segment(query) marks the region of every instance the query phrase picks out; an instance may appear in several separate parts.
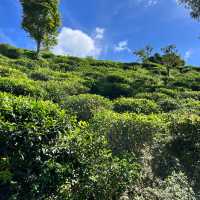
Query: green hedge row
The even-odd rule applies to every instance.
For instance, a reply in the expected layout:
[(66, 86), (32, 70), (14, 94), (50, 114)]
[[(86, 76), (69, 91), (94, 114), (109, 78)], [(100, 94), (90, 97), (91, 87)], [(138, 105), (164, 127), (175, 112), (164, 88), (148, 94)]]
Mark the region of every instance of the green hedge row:
[(117, 156), (113, 154), (111, 149), (108, 144), (108, 139), (103, 135), (99, 135), (97, 131), (91, 131), (90, 126), (82, 122), (78, 124), (62, 110), (56, 105), (47, 101), (35, 100), (29, 97), (17, 97), (10, 94), (0, 93), (0, 190), (0, 198), (3, 199), (55, 199), (53, 198), (74, 200), (79, 199), (119, 199), (122, 193), (126, 190), (127, 184), (133, 184), (136, 180), (139, 173), (140, 167), (133, 155), (125, 155)]

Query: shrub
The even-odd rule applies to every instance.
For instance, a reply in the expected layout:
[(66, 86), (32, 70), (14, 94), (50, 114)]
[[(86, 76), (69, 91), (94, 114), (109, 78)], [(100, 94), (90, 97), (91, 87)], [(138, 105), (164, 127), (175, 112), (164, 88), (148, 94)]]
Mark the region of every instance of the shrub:
[(109, 100), (103, 97), (97, 95), (87, 94), (80, 94), (82, 95), (71, 96), (66, 98), (63, 103), (63, 107), (67, 110), (72, 114), (77, 116), (79, 120), (87, 120), (93, 117), (93, 116), (96, 112), (100, 112), (103, 109), (110, 109), (112, 108), (111, 103)]
[(62, 72), (72, 71), (81, 66), (82, 67), (86, 65), (87, 65), (87, 61), (79, 58), (73, 57), (59, 56), (57, 56), (52, 60), (53, 64), (51, 66), (52, 69), (55, 70), (64, 71)]
[(179, 159), (182, 166), (185, 171), (185, 172), (192, 180), (195, 185), (196, 192), (200, 190), (200, 179), (199, 175), (200, 171), (199, 165), (200, 159), (200, 117), (197, 115), (193, 114), (189, 114), (185, 113), (187, 114), (176, 114), (172, 116), (171, 117), (171, 124), (170, 128), (171, 134), (173, 138), (170, 145), (170, 150), (171, 154), (175, 156)]
[(14, 64), (19, 67), (22, 68), (22, 67), (26, 67), (28, 69), (37, 67), (38, 65), (36, 61), (30, 60), (26, 58), (21, 58), (17, 60), (16, 60)]
[(168, 98), (169, 98), (169, 96), (163, 93), (155, 92), (150, 93), (146, 92), (141, 92), (143, 93), (139, 93), (134, 96), (135, 98), (142, 99), (147, 99), (152, 100), (158, 102), (156, 101), (162, 100)]
[[(68, 199), (72, 200), (83, 199), (95, 199), (99, 200), (106, 199), (119, 199), (120, 195), (126, 190), (129, 184), (134, 184), (138, 177), (140, 169), (138, 165), (134, 156), (133, 155), (125, 154), (119, 157), (113, 156), (108, 145), (108, 142), (104, 135), (98, 133), (94, 131), (91, 131), (87, 124), (81, 122), (78, 129), (74, 132), (65, 136), (60, 138), (59, 142), (56, 149), (54, 149), (56, 153), (55, 154), (54, 159), (59, 160), (59, 164), (64, 167), (68, 169), (68, 173), (71, 171), (70, 175), (66, 178), (68, 178), (60, 188), (59, 193), (59, 199)], [(66, 157), (67, 152), (71, 152), (70, 160)], [(55, 162), (54, 166), (57, 170), (58, 166)], [(70, 165), (66, 165), (67, 162)]]
[(166, 98), (168, 99), (165, 99), (158, 101), (158, 103), (160, 106), (162, 110), (162, 111), (167, 112), (173, 111), (181, 108), (182, 106), (178, 100), (170, 98)]
[(73, 95), (75, 95), (83, 93), (87, 93), (88, 89), (87, 87), (82, 84), (79, 80), (71, 81), (57, 81), (52, 80), (42, 83), (42, 87), (44, 88), (47, 93), (46, 99), (49, 99), (53, 101), (58, 103), (62, 101), (62, 100), (68, 96)]
[(19, 58), (23, 56), (23, 51), (22, 49), (18, 49), (7, 44), (0, 44), (0, 54), (1, 54), (7, 57), (15, 59)]
[(36, 52), (28, 50), (24, 50), (24, 57), (28, 57), (27, 58), (36, 60), (37, 59), (36, 56)]
[[(122, 71), (116, 71), (111, 73), (107, 72), (108, 74), (105, 75), (105, 71), (104, 70), (101, 74), (97, 74), (97, 72), (95, 75), (98, 75), (95, 80), (95, 76), (94, 79), (91, 89), (92, 93), (93, 93), (104, 96), (105, 97), (112, 98), (110, 99), (117, 98), (123, 96), (128, 96), (130, 95), (132, 90), (131, 91), (129, 80), (126, 76)], [(93, 73), (94, 75), (94, 71)]]
[(98, 113), (91, 122), (92, 126), (94, 130), (98, 130), (100, 134), (104, 134), (108, 137), (109, 143), (114, 154), (122, 154), (127, 152), (131, 152), (136, 154), (140, 154), (144, 144), (146, 143), (150, 145), (152, 141), (156, 134), (160, 134), (164, 131), (165, 127), (164, 120), (160, 116), (154, 115), (147, 115), (149, 116), (134, 114), (130, 114), (126, 113), (124, 114), (120, 114), (109, 111)]
[(145, 99), (141, 99), (127, 98), (121, 98), (114, 101), (114, 110), (117, 112), (121, 113), (126, 112), (141, 113), (145, 114), (158, 113), (160, 109), (158, 105), (153, 101)]
[(30, 74), (30, 78), (36, 81), (39, 80), (43, 81), (47, 81), (51, 79), (48, 75), (40, 72), (33, 72)]
[(105, 97), (112, 98), (110, 99), (118, 98), (122, 96), (129, 96), (131, 90), (130, 89), (130, 85), (128, 84), (113, 82), (109, 82), (102, 79), (103, 80), (95, 81), (93, 84), (91, 89), (92, 93), (93, 93), (104, 96)]
[(97, 67), (102, 68), (100, 67), (113, 68), (122, 68), (123, 66), (123, 64), (121, 63), (109, 61), (103, 61), (92, 59), (94, 60), (89, 59), (91, 60), (88, 60), (90, 65), (93, 67)]
[(114, 74), (109, 74), (106, 78), (107, 81), (112, 83), (113, 82), (124, 83), (125, 84), (129, 82), (127, 78), (121, 73), (122, 74), (118, 73), (112, 73)]
[(5, 77), (0, 79), (0, 91), (3, 92), (8, 92), (17, 95), (29, 96), (28, 95), (36, 97), (43, 97), (45, 92), (44, 91), (44, 90), (39, 87), (35, 82), (31, 81), (28, 79), (23, 79), (9, 78)]
[(172, 199), (175, 200), (196, 200), (195, 194), (188, 181), (187, 177), (184, 173), (180, 172), (179, 173), (173, 172), (172, 174), (163, 181), (159, 181), (156, 185), (157, 185), (157, 187), (153, 186), (154, 187), (148, 187), (140, 189), (141, 190), (137, 192), (137, 191), (134, 192), (135, 194), (132, 199), (135, 200), (155, 200), (153, 199), (166, 200)]
[(51, 69), (64, 72), (73, 71), (77, 68), (78, 68), (78, 67), (77, 63), (69, 62), (69, 61), (66, 63), (58, 63), (50, 65)]
[(200, 111), (200, 101), (195, 100), (191, 99), (187, 99), (180, 102), (182, 103), (184, 107), (198, 111)]
[(158, 90), (159, 92), (167, 95), (173, 98), (177, 98), (178, 94), (180, 91), (176, 89), (175, 90), (166, 88), (159, 88)]
[(70, 59), (66, 56), (59, 56), (61, 55), (57, 56), (53, 59), (53, 62), (57, 64), (60, 63), (68, 63), (66, 62)]
[(13, 97), (15, 96), (0, 93), (0, 145), (0, 156), (8, 158), (10, 163), (5, 167), (13, 172), (7, 179), (8, 185), (6, 189), (11, 191), (7, 198), (16, 199), (22, 199), (22, 200), (39, 198), (46, 199), (69, 199), (73, 200), (80, 199), (119, 199), (120, 195), (125, 191), (128, 184), (133, 184), (137, 179), (139, 172), (139, 167), (133, 155), (113, 156), (108, 145), (107, 139), (104, 135), (100, 135), (96, 132), (90, 131), (90, 127), (86, 124), (82, 122), (76, 127), (73, 121), (57, 106), (49, 102), (37, 101), (23, 97)]
[[(144, 65), (101, 61), (89, 58), (85, 59), (70, 57), (58, 56), (44, 52), (39, 59), (35, 59), (35, 52), (26, 50), (19, 50), (12, 48), (20, 54), (12, 56), (18, 59), (10, 59), (9, 54), (5, 55), (0, 53), (0, 91), (9, 92), (5, 94), (0, 92), (0, 200), (25, 200), (29, 199), (52, 200), (116, 199), (122, 199), (128, 197), (134, 199), (131, 194), (138, 194), (137, 200), (170, 199), (193, 199), (192, 188), (197, 194), (200, 190), (200, 161), (199, 118), (200, 114), (199, 69), (190, 68), (181, 70), (173, 69), (170, 78), (165, 78), (166, 71), (162, 64), (149, 63)], [(59, 107), (47, 101), (41, 101), (40, 97), (58, 103)], [(13, 54), (11, 46), (4, 48)], [(78, 120), (86, 120), (78, 122), (73, 115), (77, 115)], [(118, 113), (112, 112), (113, 107)], [(109, 97), (112, 101), (104, 97)], [(200, 199), (198, 195), (195, 199)]]
[(189, 98), (197, 100), (200, 100), (200, 91), (186, 91), (184, 92), (180, 92), (178, 95), (179, 98), (185, 98), (185, 99)]
[[(153, 78), (152, 74), (146, 74), (145, 71), (141, 71), (140, 69), (134, 76), (132, 83), (131, 82), (132, 95), (136, 95), (137, 93), (146, 92), (155, 92), (158, 87), (162, 86), (162, 82), (159, 77), (154, 75), (154, 77)], [(141, 74), (138, 73), (141, 72)]]
[(55, 57), (55, 55), (51, 52), (47, 51), (43, 51), (45, 52), (42, 52), (42, 58), (47, 59), (54, 59)]
[(8, 77), (23, 78), (27, 78), (26, 74), (22, 72), (19, 70), (11, 68), (4, 66), (5, 67), (1, 66), (0, 67), (0, 77)]
[[(9, 95), (0, 92), (0, 145), (0, 157), (9, 161), (6, 168), (8, 170), (8, 174), (12, 174), (10, 178), (7, 179), (7, 185), (4, 185), (4, 191), (1, 190), (1, 194), (6, 194), (9, 190), (8, 199), (36, 199), (39, 195), (42, 199), (55, 193), (59, 184), (59, 179), (51, 168), (46, 168), (45, 164), (52, 157), (48, 152), (58, 138), (59, 134), (64, 133), (70, 129), (71, 125), (71, 120), (66, 116), (64, 111), (60, 110), (59, 107), (49, 102), (38, 101), (25, 97), (17, 97)], [(51, 171), (51, 176), (47, 177), (46, 171)], [(1, 168), (0, 169), (0, 173), (2, 173)], [(2, 190), (1, 183), (0, 185)]]
[(26, 67), (28, 69), (32, 69), (38, 67), (46, 67), (50, 64), (49, 63), (47, 60), (43, 59), (35, 60), (24, 57), (25, 58), (21, 58), (13, 62), (16, 66), (21, 67), (19, 68)]

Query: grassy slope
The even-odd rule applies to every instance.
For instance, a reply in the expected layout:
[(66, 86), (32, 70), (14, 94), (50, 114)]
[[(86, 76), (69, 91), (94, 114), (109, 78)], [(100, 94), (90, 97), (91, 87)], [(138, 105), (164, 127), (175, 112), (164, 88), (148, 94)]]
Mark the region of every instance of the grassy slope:
[[(195, 99), (199, 100), (195, 94), (199, 93), (200, 85), (199, 87), (200, 75), (199, 70), (194, 68), (185, 68), (181, 74), (178, 70), (172, 70), (171, 77), (166, 84), (166, 75), (164, 66), (152, 63), (143, 65), (135, 63), (131, 63), (127, 64), (108, 61), (99, 61), (92, 59), (81, 59), (73, 57), (67, 57), (55, 56), (52, 54), (44, 54), (40, 60), (31, 59), (32, 52), (26, 51), (19, 54), (19, 58), (13, 59), (0, 55), (0, 69), (1, 74), (0, 87), (1, 91), (5, 91), (13, 93), (17, 95), (28, 95), (52, 100), (57, 102), (66, 96), (84, 93), (93, 93), (113, 99), (123, 96), (126, 97), (134, 97), (148, 91), (150, 94), (153, 92), (166, 94), (171, 97), (186, 97), (191, 98), (194, 92)], [(18, 86), (22, 90), (20, 91), (16, 90)]]
[[(71, 115), (76, 115), (79, 120), (88, 120), (90, 128), (93, 132), (108, 133), (113, 134), (117, 139), (111, 142), (113, 154), (117, 155), (127, 151), (131, 151), (140, 154), (145, 142), (153, 141), (154, 146), (150, 152), (148, 148), (142, 150), (147, 163), (153, 158), (155, 166), (142, 166), (144, 171), (151, 168), (153, 175), (147, 178), (149, 186), (145, 188), (145, 183), (146, 177), (141, 176), (140, 180), (145, 182), (133, 188), (145, 194), (154, 194), (161, 193), (170, 195), (165, 187), (168, 186), (174, 188), (174, 182), (178, 184), (179, 179), (174, 181), (173, 178), (184, 177), (180, 182), (180, 191), (184, 191), (182, 188), (186, 182), (187, 178), (192, 180), (190, 185), (198, 192), (200, 187), (199, 182), (200, 178), (197, 174), (199, 159), (199, 139), (193, 140), (193, 135), (198, 138), (196, 134), (199, 130), (200, 98), (200, 73), (198, 68), (186, 67), (181, 71), (178, 69), (171, 70), (171, 77), (167, 80), (165, 67), (159, 64), (153, 63), (146, 64), (130, 63), (121, 63), (109, 61), (100, 61), (89, 58), (83, 59), (72, 57), (56, 56), (49, 53), (43, 53), (39, 60), (33, 59), (33, 52), (19, 49), (12, 48), (11, 52), (0, 49), (0, 92), (10, 93), (15, 96), (29, 96), (29, 99), (45, 100), (49, 100), (55, 103)], [(150, 178), (155, 177), (160, 180), (164, 179), (163, 188), (154, 188), (148, 193), (149, 187), (157, 185)], [(181, 146), (182, 142), (189, 145), (182, 148), (176, 148)], [(86, 144), (82, 144), (83, 152), (88, 148)], [(195, 156), (193, 154), (192, 148), (197, 148)], [(177, 169), (177, 175), (172, 173), (173, 169)], [(187, 174), (186, 179), (182, 173), (182, 171)], [(169, 135), (162, 136), (163, 131)], [(91, 164), (94, 159), (91, 155)], [(109, 195), (109, 190), (104, 194)], [(48, 102), (45, 108), (48, 109)], [(105, 113), (101, 108), (106, 109)], [(184, 155), (180, 154), (184, 150)], [(94, 141), (94, 150), (96, 144)]]

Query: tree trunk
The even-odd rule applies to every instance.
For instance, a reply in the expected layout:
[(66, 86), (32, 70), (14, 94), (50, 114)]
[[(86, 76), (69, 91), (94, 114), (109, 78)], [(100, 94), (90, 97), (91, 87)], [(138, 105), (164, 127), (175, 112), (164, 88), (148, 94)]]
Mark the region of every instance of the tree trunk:
[(170, 77), (170, 67), (167, 67), (167, 76)]
[(36, 57), (39, 58), (40, 51), (41, 47), (41, 41), (38, 40), (37, 42), (37, 46)]

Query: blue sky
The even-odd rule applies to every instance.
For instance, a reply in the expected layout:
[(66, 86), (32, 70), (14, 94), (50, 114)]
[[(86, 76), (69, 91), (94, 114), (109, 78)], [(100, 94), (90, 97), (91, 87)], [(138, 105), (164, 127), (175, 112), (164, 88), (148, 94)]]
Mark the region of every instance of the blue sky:
[[(176, 0), (72, 0), (61, 0), (60, 8), (62, 19), (62, 25), (58, 39), (58, 45), (52, 50), (58, 54), (68, 54), (81, 57), (90, 56), (94, 56), (100, 59), (104, 59), (130, 62), (136, 60), (131, 51), (141, 48), (148, 44), (152, 45), (158, 52), (160, 48), (169, 44), (176, 44), (178, 49), (187, 62), (194, 65), (200, 65), (200, 39), (197, 38), (200, 36), (200, 23), (190, 18), (188, 11), (183, 8), (183, 6), (177, 5)], [(0, 0), (0, 42), (9, 43), (19, 47), (28, 48), (35, 48), (35, 43), (21, 28), (21, 8), (18, 0)]]

